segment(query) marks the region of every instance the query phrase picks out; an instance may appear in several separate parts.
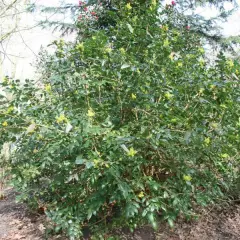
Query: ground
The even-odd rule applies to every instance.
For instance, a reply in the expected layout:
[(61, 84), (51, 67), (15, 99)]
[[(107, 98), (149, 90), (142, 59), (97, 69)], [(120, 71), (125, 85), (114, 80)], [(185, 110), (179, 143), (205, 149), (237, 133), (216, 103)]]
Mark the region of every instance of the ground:
[[(213, 207), (215, 208), (205, 210), (197, 221), (187, 222), (181, 219), (178, 220), (174, 229), (170, 229), (166, 224), (162, 224), (157, 232), (155, 232), (148, 226), (139, 229), (134, 233), (129, 233), (129, 231), (121, 230), (117, 231), (121, 239), (126, 240), (240, 240), (240, 205), (235, 202), (233, 202), (220, 208)], [(45, 233), (45, 226), (48, 224), (45, 219), (44, 215), (30, 212), (24, 204), (15, 203), (15, 197), (16, 193), (10, 188), (5, 190), (5, 198), (0, 201), (0, 240), (39, 240), (50, 239), (48, 240), (65, 239), (61, 236), (47, 237)]]
[(44, 239), (44, 225), (41, 223), (44, 222), (44, 217), (37, 214), (33, 214), (29, 212), (25, 205), (21, 204), (15, 202), (15, 197), (16, 193), (11, 189), (6, 189), (4, 198), (0, 202), (0, 240), (17, 240), (21, 239), (28, 240), (37, 240)]

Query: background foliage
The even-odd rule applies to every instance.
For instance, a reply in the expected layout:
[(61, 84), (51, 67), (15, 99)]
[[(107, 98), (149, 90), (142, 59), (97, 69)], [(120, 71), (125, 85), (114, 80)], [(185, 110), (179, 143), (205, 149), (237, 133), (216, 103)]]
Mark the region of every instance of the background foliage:
[[(171, 6), (173, 1), (177, 21), (173, 22), (172, 23), (180, 28), (186, 25), (191, 26), (192, 31), (198, 34), (210, 44), (216, 46), (220, 46), (232, 51), (236, 43), (235, 39), (240, 39), (238, 36), (234, 39), (224, 36), (221, 30), (221, 26), (223, 22), (227, 21), (228, 17), (236, 10), (238, 9), (238, 5), (236, 1), (232, 0), (204, 0), (200, 1), (190, 0), (180, 0), (176, 1), (166, 0), (159, 1), (159, 7), (163, 8), (167, 5)], [(98, 20), (94, 27), (95, 28), (106, 28), (110, 26), (114, 26), (116, 22), (113, 16), (119, 11), (122, 2), (111, 0), (106, 0), (100, 1), (98, 0), (80, 1), (75, 4), (63, 3), (57, 7), (44, 7), (33, 5), (32, 10), (34, 11), (39, 10), (42, 12), (49, 14), (66, 14), (72, 19), (72, 23), (67, 20), (66, 21), (56, 20), (55, 21), (47, 20), (40, 23), (46, 27), (50, 27), (55, 31), (60, 30), (63, 35), (69, 34), (74, 32), (81, 33), (81, 28), (76, 27), (76, 23), (80, 20), (82, 26), (83, 19), (88, 21), (90, 13), (93, 12), (97, 13)], [(217, 16), (209, 16), (208, 18), (199, 13), (199, 7), (211, 8), (219, 10)], [(226, 10), (225, 5), (228, 3), (233, 4), (233, 10)], [(144, 4), (148, 1), (137, 1), (140, 3)], [(179, 17), (182, 21), (178, 21)]]
[[(73, 44), (62, 41), (54, 42), (55, 52), (52, 56), (43, 52), (39, 67), (42, 72), (42, 85), (28, 79), (23, 85), (17, 80), (5, 78), (1, 85), (5, 91), (13, 95), (12, 100), (5, 100), (0, 111), (1, 133), (1, 143), (13, 141), (11, 164), (12, 181), (22, 194), (20, 199), (30, 201), (32, 205), (44, 207), (46, 213), (56, 224), (56, 231), (63, 230), (73, 239), (82, 235), (83, 228), (89, 227), (94, 230), (96, 225), (110, 228), (127, 225), (132, 230), (139, 224), (150, 222), (156, 229), (158, 219), (163, 218), (172, 226), (178, 214), (193, 218), (196, 205), (204, 206), (224, 197), (235, 181), (239, 172), (239, 90), (239, 64), (219, 54), (217, 61), (211, 64), (205, 60), (204, 46), (200, 35), (191, 30), (190, 26), (185, 24), (185, 20), (178, 17), (174, 3), (161, 8), (156, 1), (121, 1), (118, 11), (111, 11), (110, 16), (115, 22), (114, 26), (97, 29), (92, 26), (99, 23), (95, 12), (90, 12), (92, 17), (87, 21), (79, 21), (80, 35)], [(180, 22), (182, 27), (176, 26), (176, 21)]]

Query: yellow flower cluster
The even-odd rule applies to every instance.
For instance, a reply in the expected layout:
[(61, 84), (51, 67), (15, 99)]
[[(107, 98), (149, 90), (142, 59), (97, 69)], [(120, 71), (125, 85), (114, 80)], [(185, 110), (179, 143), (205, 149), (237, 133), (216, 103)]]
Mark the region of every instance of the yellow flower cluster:
[(90, 108), (88, 111), (87, 116), (90, 117), (94, 117), (95, 115), (94, 111)]
[(62, 114), (60, 116), (56, 118), (56, 122), (59, 123), (68, 122), (68, 119), (64, 116), (66, 115)]
[(8, 125), (8, 124), (5, 120), (2, 124), (3, 127), (7, 127)]
[(169, 45), (169, 40), (167, 39), (165, 39), (163, 45), (164, 47), (168, 47), (170, 44)]
[(38, 151), (39, 150), (35, 149), (33, 151), (34, 154), (38, 153)]
[(94, 164), (94, 167), (97, 168), (100, 166), (106, 166), (104, 167), (109, 168), (110, 167), (108, 163), (105, 162), (101, 159), (95, 159), (93, 160)]
[(227, 65), (229, 68), (233, 68), (234, 66), (234, 62), (230, 59), (226, 61)]
[(190, 182), (192, 179), (193, 178), (189, 175), (184, 175), (183, 178), (184, 180)]
[(157, 4), (156, 0), (153, 0), (151, 1), (150, 10), (154, 10), (156, 8)]
[(6, 112), (8, 114), (14, 111), (14, 108), (15, 107), (12, 106), (8, 107), (8, 108)]
[(126, 5), (126, 9), (130, 11), (132, 8), (132, 7), (130, 3), (127, 3)]
[(136, 155), (137, 151), (135, 150), (133, 150), (135, 149), (131, 147), (128, 153), (128, 156), (133, 157)]
[(50, 84), (46, 84), (45, 87), (45, 91), (47, 92), (51, 92), (51, 85)]
[(182, 61), (181, 63), (180, 61), (177, 65), (178, 67), (182, 67), (183, 65)]
[(124, 48), (120, 48), (119, 50), (122, 55), (124, 55), (126, 52)]
[(209, 137), (204, 139), (204, 143), (207, 147), (209, 145), (211, 141)]
[(77, 50), (81, 52), (85, 51), (84, 50), (84, 44), (83, 43), (79, 43), (76, 47)]
[(38, 140), (42, 140), (43, 138), (44, 137), (40, 134), (38, 134), (37, 139)]
[(210, 126), (215, 129), (219, 128), (218, 127), (218, 123), (214, 122), (210, 123)]
[(204, 88), (200, 88), (199, 91), (200, 96), (202, 93), (203, 95), (204, 89)]
[(144, 192), (142, 190), (138, 195), (139, 198), (143, 198), (144, 196)]
[(169, 99), (173, 98), (174, 95), (168, 92), (167, 91), (164, 95), (166, 99), (171, 100)]
[(205, 63), (205, 60), (202, 58), (200, 58), (199, 61), (200, 66), (203, 67)]
[(151, 5), (155, 7), (157, 5), (157, 1), (156, 0), (152, 0), (151, 3)]
[(112, 48), (108, 47), (106, 47), (104, 51), (106, 52), (104, 53), (111, 53), (112, 52)]
[(198, 51), (203, 54), (205, 52), (204, 48), (199, 48)]
[(137, 98), (136, 94), (132, 93), (131, 96), (131, 98), (135, 100)]
[(164, 31), (168, 31), (168, 29), (169, 29), (167, 25), (163, 25), (165, 26), (162, 26), (162, 30)]
[(221, 153), (221, 157), (224, 158), (228, 158), (230, 156), (226, 153), (222, 154)]

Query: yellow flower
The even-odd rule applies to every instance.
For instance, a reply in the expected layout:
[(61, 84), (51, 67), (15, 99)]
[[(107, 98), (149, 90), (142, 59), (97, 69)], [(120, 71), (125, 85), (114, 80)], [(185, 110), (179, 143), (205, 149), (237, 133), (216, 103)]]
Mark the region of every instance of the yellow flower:
[(163, 45), (164, 47), (168, 47), (169, 45), (169, 40), (167, 39), (165, 39)]
[(111, 53), (112, 52), (112, 48), (108, 47), (106, 48), (105, 49), (105, 53)]
[(189, 182), (190, 180), (191, 182), (192, 178), (190, 175), (184, 175), (183, 178), (184, 180)]
[(212, 84), (211, 83), (210, 88), (211, 90), (215, 88), (216, 86)]
[(138, 97), (136, 95), (132, 93), (131, 96), (132, 99), (136, 99)]
[(173, 98), (174, 95), (168, 92), (167, 91), (164, 95), (166, 99), (171, 100), (169, 99)]
[(205, 63), (204, 59), (201, 58), (199, 61), (200, 66), (203, 67)]
[(95, 40), (96, 40), (96, 36), (93, 36), (92, 39)]
[(51, 92), (51, 85), (50, 84), (46, 84), (45, 87), (45, 91), (47, 92)]
[(200, 48), (198, 49), (200, 53), (204, 53), (205, 52), (204, 48)]
[(210, 126), (215, 129), (218, 128), (218, 123), (214, 122), (213, 122), (209, 124), (211, 125)]
[(204, 88), (200, 88), (199, 90), (199, 94), (202, 94), (204, 92)]
[(97, 166), (100, 161), (99, 159), (94, 159), (93, 161), (95, 166)]
[(221, 104), (220, 107), (226, 109), (228, 107), (224, 104)]
[(133, 22), (135, 23), (137, 21), (138, 17), (136, 16), (135, 15), (132, 19)]
[(169, 26), (165, 25), (163, 27), (162, 25), (162, 29), (165, 31), (168, 31), (168, 27)]
[(119, 50), (122, 55), (124, 55), (126, 52), (124, 48), (120, 48)]
[(39, 151), (36, 149), (34, 149), (33, 152), (35, 154)]
[(77, 50), (78, 50), (82, 52), (84, 51), (84, 44), (82, 43), (80, 43), (76, 46)]
[(128, 153), (128, 156), (133, 157), (136, 155), (137, 151), (133, 150), (135, 149), (131, 147)]
[(211, 141), (209, 137), (207, 138), (205, 138), (204, 141), (205, 145), (209, 145)]
[(7, 113), (10, 113), (14, 111), (14, 107), (13, 106), (10, 106), (9, 108), (8, 106)]
[(131, 4), (129, 3), (126, 4), (126, 9), (129, 10), (133, 9), (132, 8)]
[(43, 138), (43, 137), (40, 133), (37, 137), (37, 140), (42, 140)]
[(142, 190), (138, 195), (139, 198), (143, 198), (144, 196), (144, 192)]
[(224, 158), (228, 158), (229, 156), (226, 152), (225, 154), (221, 154), (221, 157)]
[(7, 127), (8, 125), (8, 124), (5, 120), (2, 124), (3, 127)]
[(88, 117), (92, 117), (96, 115), (95, 114), (94, 111), (90, 108), (88, 111), (87, 115)]
[(66, 122), (69, 120), (64, 116), (66, 115), (62, 114), (60, 116), (56, 118), (56, 122), (59, 123)]
[(152, 0), (151, 3), (153, 7), (154, 5), (154, 8), (157, 4), (156, 0)]
[(176, 120), (178, 119), (174, 118), (169, 121), (172, 123), (176, 123), (178, 121)]
[(183, 65), (182, 61), (181, 63), (180, 61), (177, 65), (178, 67), (182, 67)]
[(227, 62), (226, 62), (229, 68), (232, 68), (234, 66), (234, 62), (230, 59), (231, 60), (227, 60)]
[(237, 69), (235, 73), (238, 75), (239, 73), (239, 71)]

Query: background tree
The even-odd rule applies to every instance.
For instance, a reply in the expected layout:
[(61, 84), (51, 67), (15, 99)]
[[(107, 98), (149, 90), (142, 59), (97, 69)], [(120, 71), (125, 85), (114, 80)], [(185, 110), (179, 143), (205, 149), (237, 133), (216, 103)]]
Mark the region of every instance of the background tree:
[(220, 199), (226, 199), (239, 175), (240, 110), (239, 99), (240, 90), (239, 81), (240, 67), (238, 63), (226, 58), (222, 53), (218, 55), (217, 60), (210, 63), (205, 59), (201, 35), (186, 27), (185, 18), (178, 18), (177, 6), (172, 4), (164, 8), (155, 1), (120, 1), (115, 12), (106, 10), (113, 22), (111, 25), (104, 26), (97, 23), (101, 16), (93, 9), (82, 9), (89, 18), (78, 25), (80, 34), (73, 43), (67, 43), (63, 40), (53, 42), (56, 51), (50, 55), (44, 54), (39, 66), (43, 68), (42, 79), (44, 86), (38, 87), (34, 81), (26, 80), (24, 85), (13, 79), (5, 79), (1, 86), (16, 97), (0, 110), (1, 133), (1, 144), (13, 140), (16, 144), (10, 162), (13, 185), (22, 193), (20, 199), (30, 202), (31, 206), (44, 208), (47, 215), (55, 224), (55, 231), (63, 230), (73, 239), (78, 239), (87, 227), (98, 234), (118, 226), (127, 226), (133, 231), (137, 226), (149, 222), (155, 229), (159, 220), (164, 218), (172, 227), (175, 219), (180, 215), (190, 219), (195, 217), (195, 206), (204, 206)]
[(16, 39), (16, 35), (20, 35), (22, 31), (26, 31), (29, 27), (22, 26), (21, 19), (22, 21), (23, 15), (27, 13), (28, 9), (29, 0), (1, 0), (0, 3), (0, 17), (1, 21), (0, 26), (0, 78), (3, 78), (3, 66), (2, 66), (5, 60), (6, 60), (12, 63), (11, 72), (7, 73), (10, 75), (14, 77), (15, 76), (17, 59), (20, 57), (18, 56), (17, 56), (11, 53), (9, 53), (8, 49), (11, 44), (12, 39)]
[[(188, 26), (195, 32), (212, 44), (218, 44), (225, 48), (231, 49), (230, 40), (227, 45), (225, 38), (220, 31), (222, 22), (226, 21), (231, 14), (238, 8), (237, 2), (233, 0), (219, 0), (221, 1), (209, 0), (198, 1), (192, 0), (179, 0), (177, 1), (160, 1), (160, 8), (168, 8), (174, 10), (169, 6), (175, 5), (174, 9), (176, 18), (174, 24), (181, 28), (179, 24), (183, 24), (185, 27)], [(102, 1), (96, 0), (91, 0), (89, 1), (79, 1), (74, 4), (64, 4), (58, 7), (46, 7), (48, 8), (41, 7), (41, 11), (45, 12), (58, 14), (67, 13), (72, 17), (73, 22), (49, 21), (41, 22), (46, 26), (51, 26), (55, 30), (59, 29), (64, 34), (62, 35), (80, 30), (76, 27), (76, 23), (82, 25), (82, 21), (91, 19), (86, 12), (93, 11), (97, 13), (99, 18), (97, 22), (93, 27), (97, 29), (109, 26), (114, 26), (115, 22), (114, 16), (119, 10), (120, 2), (113, 0), (106, 0)], [(216, 7), (219, 11), (218, 16), (211, 17), (207, 19), (195, 11), (200, 7)], [(231, 11), (225, 10), (224, 5), (226, 3), (232, 3), (234, 7)], [(144, 4), (148, 1), (144, 1), (123, 1), (131, 3), (137, 2)], [(84, 19), (87, 15), (88, 19)], [(180, 17), (182, 21), (179, 21)], [(235, 43), (233, 40), (231, 43)]]

